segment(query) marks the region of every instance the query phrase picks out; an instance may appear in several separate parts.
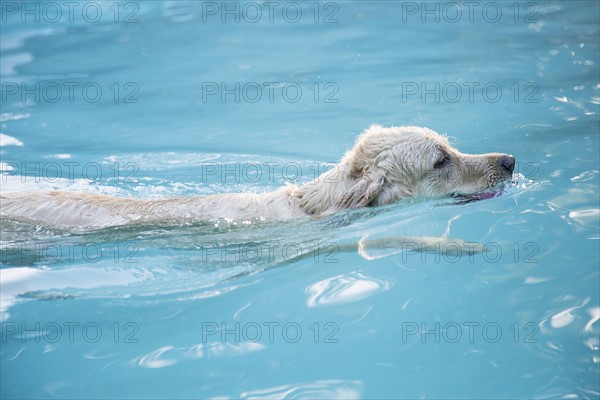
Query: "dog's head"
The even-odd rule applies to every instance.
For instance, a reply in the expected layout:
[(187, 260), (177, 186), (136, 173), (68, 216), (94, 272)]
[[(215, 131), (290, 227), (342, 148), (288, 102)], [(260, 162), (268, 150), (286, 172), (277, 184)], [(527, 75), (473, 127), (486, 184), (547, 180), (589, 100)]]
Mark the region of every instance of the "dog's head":
[(469, 195), (495, 186), (512, 177), (516, 158), (507, 154), (492, 153), (477, 155), (462, 154), (451, 146), (446, 138), (427, 128), (415, 127), (396, 127), (384, 128), (374, 124), (358, 138), (353, 148), (343, 158), (335, 175), (338, 184), (332, 183), (330, 188), (320, 186), (329, 184), (323, 180), (318, 187), (313, 183), (301, 188), (298, 195), (301, 201), (300, 205), (308, 212), (312, 214), (339, 209), (392, 203), (401, 199), (416, 196), (435, 197), (453, 195)]
[(452, 195), (468, 195), (492, 187), (512, 177), (515, 161), (513, 155), (493, 153), (477, 155), (462, 154), (451, 146), (446, 138), (427, 128), (413, 127), (396, 127), (384, 128), (374, 124), (359, 137), (353, 149), (342, 160), (350, 165), (349, 175), (352, 179), (370, 181), (361, 183), (371, 188), (370, 200), (367, 204), (386, 204), (411, 196), (421, 196), (434, 197)]

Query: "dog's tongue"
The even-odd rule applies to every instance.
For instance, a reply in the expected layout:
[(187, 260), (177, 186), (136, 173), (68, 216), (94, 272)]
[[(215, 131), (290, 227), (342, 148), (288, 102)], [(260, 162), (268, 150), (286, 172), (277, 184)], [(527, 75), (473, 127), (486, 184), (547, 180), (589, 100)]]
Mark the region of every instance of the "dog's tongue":
[(476, 201), (488, 199), (500, 196), (502, 194), (502, 190), (495, 191), (489, 191), (472, 194), (467, 195), (463, 195), (455, 196), (458, 200), (458, 204), (464, 204)]
[(491, 191), (489, 192), (485, 192), (479, 193), (469, 196), (471, 199), (476, 200), (483, 200), (492, 198), (497, 197), (501, 195), (501, 191)]

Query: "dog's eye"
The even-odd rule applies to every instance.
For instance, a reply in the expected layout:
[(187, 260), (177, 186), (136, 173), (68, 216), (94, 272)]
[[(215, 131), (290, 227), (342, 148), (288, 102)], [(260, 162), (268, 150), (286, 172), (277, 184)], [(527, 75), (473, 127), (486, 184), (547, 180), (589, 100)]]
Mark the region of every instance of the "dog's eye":
[(434, 169), (440, 169), (447, 165), (449, 163), (450, 159), (448, 155), (444, 154), (438, 159), (434, 165)]

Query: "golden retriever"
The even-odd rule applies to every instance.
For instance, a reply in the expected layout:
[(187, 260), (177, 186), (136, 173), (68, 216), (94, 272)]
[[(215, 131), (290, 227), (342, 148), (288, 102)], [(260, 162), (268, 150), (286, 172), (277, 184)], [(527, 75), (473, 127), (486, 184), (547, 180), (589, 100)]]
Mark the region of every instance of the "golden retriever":
[(409, 126), (385, 128), (374, 124), (359, 136), (354, 146), (332, 170), (326, 172), (313, 181), (300, 186), (288, 185), (272, 192), (259, 194), (241, 193), (148, 200), (63, 192), (4, 193), (0, 195), (0, 211), (5, 216), (26, 219), (57, 226), (84, 229), (95, 229), (137, 222), (150, 222), (164, 220), (214, 220), (218, 219), (245, 220), (272, 220), (327, 215), (343, 209), (387, 204), (413, 196), (431, 197), (472, 194), (494, 186), (512, 177), (516, 159), (512, 155), (493, 153), (474, 155), (462, 154), (451, 146), (446, 138), (427, 128)]

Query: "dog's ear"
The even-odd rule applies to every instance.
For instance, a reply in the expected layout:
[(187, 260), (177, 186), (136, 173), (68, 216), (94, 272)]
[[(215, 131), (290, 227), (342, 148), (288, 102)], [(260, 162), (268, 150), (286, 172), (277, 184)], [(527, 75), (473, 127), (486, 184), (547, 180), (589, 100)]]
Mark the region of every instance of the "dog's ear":
[(356, 181), (357, 182), (347, 190), (336, 204), (334, 208), (339, 210), (341, 209), (354, 208), (368, 206), (378, 195), (382, 189), (384, 181), (384, 177), (382, 176), (374, 180), (363, 177)]

